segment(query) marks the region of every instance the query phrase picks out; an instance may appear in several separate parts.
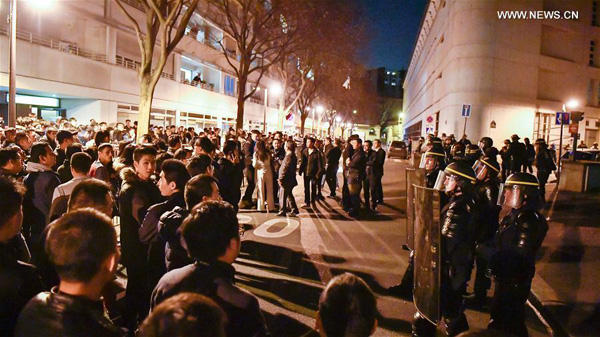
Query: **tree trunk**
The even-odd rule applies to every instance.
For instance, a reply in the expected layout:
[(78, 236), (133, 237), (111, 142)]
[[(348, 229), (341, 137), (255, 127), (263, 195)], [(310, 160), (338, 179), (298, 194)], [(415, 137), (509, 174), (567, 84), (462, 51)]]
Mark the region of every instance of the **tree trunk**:
[(239, 130), (239, 129), (243, 129), (244, 117), (244, 113), (245, 101), (244, 99), (247, 80), (244, 78), (245, 79), (240, 78), (238, 81), (238, 87), (237, 108), (236, 129)]
[[(328, 134), (329, 137), (331, 137), (331, 131), (332, 123), (329, 123), (328, 130), (327, 134)], [(335, 138), (334, 136), (333, 138)]]
[(152, 85), (151, 83), (150, 74), (146, 75), (143, 75), (142, 81), (140, 83), (140, 92), (139, 117), (137, 131), (137, 142), (139, 143), (143, 135), (149, 133), (149, 126), (152, 103), (154, 91), (156, 84)]
[(306, 116), (301, 113), (301, 127), (300, 132), (302, 136), (306, 135), (304, 133), (305, 127), (305, 123), (307, 116), (306, 114)]

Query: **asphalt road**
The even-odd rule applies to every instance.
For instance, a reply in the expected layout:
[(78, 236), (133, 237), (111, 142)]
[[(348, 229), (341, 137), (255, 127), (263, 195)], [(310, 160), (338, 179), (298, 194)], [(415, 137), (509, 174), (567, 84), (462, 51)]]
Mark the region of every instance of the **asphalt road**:
[[(415, 310), (412, 302), (389, 296), (385, 290), (400, 281), (407, 265), (408, 253), (400, 248), (406, 242), (405, 183), (405, 168), (409, 165), (405, 160), (387, 159), (383, 184), (385, 204), (378, 207), (379, 213), (356, 219), (351, 218), (341, 209), (340, 200), (327, 199), (319, 202), (313, 210), (302, 210), (298, 218), (277, 217), (274, 213), (263, 213), (241, 210), (238, 216), (246, 228), (242, 246), (242, 252), (235, 265), (239, 285), (256, 294), (265, 313), (271, 331), (274, 336), (318, 336), (313, 330), (319, 296), (324, 287), (333, 276), (346, 272), (351, 272), (363, 278), (378, 296), (379, 324), (375, 336), (397, 336), (410, 335), (411, 323)], [(471, 329), (485, 329), (489, 319), (489, 305), (480, 310), (466, 310)], [(531, 337), (548, 335), (547, 329), (530, 307), (527, 313), (527, 323)], [(299, 186), (294, 190), (298, 204), (302, 205), (303, 197), (302, 177), (298, 177)], [(325, 186), (323, 194), (327, 195), (329, 190)]]

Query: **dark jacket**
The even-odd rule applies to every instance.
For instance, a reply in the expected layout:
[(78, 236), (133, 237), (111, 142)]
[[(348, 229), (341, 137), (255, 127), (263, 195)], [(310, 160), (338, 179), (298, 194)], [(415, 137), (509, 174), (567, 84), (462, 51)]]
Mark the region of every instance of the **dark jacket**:
[(501, 207), (497, 205), (500, 182), (498, 178), (493, 178), (486, 181), (478, 181), (475, 190), (479, 217), (478, 222), (479, 232), (476, 239), (477, 243), (483, 243), (492, 239), (498, 228), (499, 214), (501, 210)]
[(242, 162), (235, 164), (230, 160), (224, 157), (219, 159), (219, 170), (215, 170), (215, 177), (218, 181), (219, 191), (224, 201), (226, 201), (236, 207), (240, 201), (241, 193), (240, 189), (243, 179), (243, 169), (244, 163)]
[(18, 261), (16, 257), (17, 253), (16, 249), (9, 244), (4, 244), (0, 243), (0, 336), (12, 336), (17, 320), (20, 311), (34, 296), (46, 289), (36, 269), (33, 265)]
[(165, 264), (168, 271), (185, 266), (193, 262), (193, 261), (188, 255), (182, 244), (182, 234), (180, 228), (183, 221), (189, 213), (184, 207), (175, 207), (173, 210), (165, 212), (161, 217), (158, 224), (158, 229), (159, 237), (166, 243), (165, 248)]
[(546, 219), (537, 211), (525, 205), (520, 209), (514, 209), (503, 218), (492, 242), (486, 245), (478, 245), (477, 253), (486, 259), (490, 262), (490, 268), (495, 276), (502, 279), (509, 279), (521, 282), (530, 282), (535, 274), (535, 259), (549, 228)]
[(60, 184), (60, 180), (57, 174), (52, 171), (45, 171), (41, 172), (30, 172), (25, 178), (23, 182), (27, 190), (25, 196), (23, 204), (23, 211), (24, 215), (23, 222), (23, 233), (26, 238), (30, 238), (36, 240), (47, 224), (47, 218), (51, 207), (54, 190)]
[(277, 175), (279, 171), (283, 161), (286, 156), (285, 148), (281, 147), (278, 149), (273, 151), (272, 155), (273, 161), (272, 160), (273, 166), (273, 172)]
[(342, 154), (342, 149), (338, 146), (332, 146), (332, 147), (326, 150), (325, 155), (327, 164), (329, 167), (329, 165), (337, 167), (339, 166), (339, 160)]
[(152, 295), (150, 307), (154, 308), (166, 299), (182, 292), (192, 292), (204, 295), (214, 300), (224, 311), (228, 318), (226, 329), (227, 337), (256, 337), (268, 335), (263, 315), (260, 310), (258, 301), (255, 296), (235, 285), (235, 270), (232, 265), (217, 261), (211, 264), (195, 263), (179, 269), (168, 272), (159, 282)]
[(243, 145), (244, 164), (245, 168), (253, 168), (252, 165), (252, 161), (255, 149), (256, 142), (254, 141), (250, 138), (250, 139), (246, 141)]
[(57, 157), (56, 158), (56, 164), (51, 168), (55, 171), (57, 171), (60, 166), (64, 163), (67, 158), (66, 153), (66, 151), (59, 148), (57, 148), (55, 152), (56, 152)]
[(375, 153), (375, 158), (373, 168), (373, 174), (378, 177), (382, 177), (384, 174), (384, 165), (386, 157), (386, 151), (381, 148), (379, 148)]
[(70, 167), (70, 162), (69, 160), (65, 160), (57, 169), (57, 173), (59, 176), (61, 183), (65, 183), (69, 181), (73, 178)]
[(34, 297), (26, 306), (20, 314), (15, 336), (24, 337), (64, 336), (68, 337), (91, 336), (104, 337), (123, 336), (124, 332), (109, 319), (104, 308), (102, 301), (93, 301), (82, 297), (74, 296), (59, 292), (57, 288), (53, 288), (51, 292), (43, 292)]
[(307, 177), (316, 177), (324, 172), (322, 156), (321, 152), (317, 148), (313, 148), (313, 152), (309, 154), (309, 149), (307, 148), (302, 151), (302, 155), (300, 164), (299, 173), (301, 175), (303, 174)]
[(358, 177), (361, 181), (365, 179), (366, 166), (367, 162), (366, 154), (362, 148), (358, 150), (354, 150), (351, 157), (351, 160), (348, 166), (348, 169), (353, 170), (357, 170), (358, 172)]
[(540, 172), (544, 172), (549, 173), (554, 170), (556, 170), (556, 165), (552, 156), (547, 148), (541, 148), (538, 152), (535, 157), (535, 165), (539, 173)]
[(375, 163), (376, 155), (374, 151), (372, 150), (367, 150), (369, 151), (365, 152), (366, 162), (366, 168), (365, 173), (367, 177), (373, 175), (373, 168)]
[(126, 168), (121, 171), (121, 176), (123, 181), (119, 197), (120, 223), (120, 236), (122, 252), (122, 256), (121, 261), (123, 265), (129, 268), (141, 267), (146, 265), (147, 246), (143, 244), (140, 240), (138, 231), (146, 215), (148, 209), (153, 205), (162, 201), (162, 197), (158, 188), (152, 180), (144, 181), (140, 180), (134, 170), (130, 168)]
[(183, 192), (177, 192), (170, 196), (168, 200), (154, 205), (149, 208), (142, 224), (138, 231), (141, 243), (148, 247), (147, 255), (148, 273), (152, 282), (156, 282), (167, 272), (165, 261), (165, 252), (166, 242), (158, 234), (158, 225), (160, 218), (165, 212), (173, 210), (176, 207), (185, 207), (185, 204)]
[(281, 164), (278, 174), (279, 179), (283, 188), (292, 188), (297, 186), (296, 172), (297, 160), (296, 156), (293, 152), (286, 155)]

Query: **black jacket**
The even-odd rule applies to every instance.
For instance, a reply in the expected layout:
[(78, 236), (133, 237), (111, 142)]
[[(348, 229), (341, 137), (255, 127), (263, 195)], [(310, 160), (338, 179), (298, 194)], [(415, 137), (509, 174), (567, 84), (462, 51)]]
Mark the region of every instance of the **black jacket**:
[(189, 213), (184, 207), (175, 207), (173, 210), (165, 212), (161, 217), (158, 224), (159, 237), (166, 242), (165, 251), (165, 264), (168, 271), (185, 266), (193, 262), (182, 244), (182, 235), (180, 227), (183, 221)]
[(478, 224), (479, 232), (476, 239), (477, 243), (482, 243), (491, 240), (498, 228), (499, 214), (501, 210), (501, 207), (497, 205), (500, 182), (498, 178), (493, 178), (486, 181), (478, 181), (475, 189), (478, 212)]
[(56, 287), (50, 292), (43, 292), (34, 297), (26, 306), (20, 314), (15, 336), (22, 337), (55, 337), (73, 337), (86, 336), (109, 337), (123, 336), (125, 332), (111, 322), (106, 313), (102, 301), (94, 301), (81, 297), (60, 293)]
[(375, 158), (373, 168), (373, 174), (378, 177), (382, 177), (384, 174), (384, 166), (386, 155), (386, 151), (381, 148), (379, 148), (375, 153)]
[(284, 159), (286, 156), (285, 148), (281, 147), (279, 149), (275, 150), (274, 149), (272, 154), (273, 164), (273, 171), (275, 175), (277, 175)]
[(242, 162), (236, 164), (224, 157), (219, 159), (219, 170), (215, 170), (215, 177), (218, 181), (219, 191), (224, 201), (226, 201), (236, 207), (240, 200), (241, 194), (240, 190), (243, 179), (243, 175), (244, 163)]
[(470, 278), (475, 245), (475, 240), (477, 232), (477, 213), (475, 203), (471, 195), (464, 193), (458, 196), (453, 196), (441, 212), (442, 227), (441, 231), (442, 237), (442, 250), (441, 255), (443, 267), (442, 275), (450, 279), (453, 289), (460, 289)]
[(326, 150), (325, 155), (327, 164), (329, 167), (329, 165), (337, 167), (339, 166), (339, 161), (342, 154), (342, 149), (338, 146), (332, 146), (331, 148)]
[(279, 180), (281, 181), (281, 185), (285, 188), (292, 188), (297, 185), (296, 173), (297, 159), (296, 155), (293, 152), (285, 156), (280, 167), (278, 174)]
[(520, 209), (514, 209), (502, 219), (499, 228), (494, 237), (492, 242), (486, 245), (479, 245), (477, 250), (478, 254), (488, 260), (493, 273), (497, 278), (514, 280), (520, 282), (530, 282), (535, 274), (535, 258), (540, 248), (549, 228), (546, 219), (537, 211), (525, 205)]
[(367, 177), (373, 175), (373, 169), (375, 162), (376, 156), (375, 158), (375, 153), (373, 150), (369, 150), (365, 152), (366, 162), (366, 168), (365, 173)]
[(307, 177), (316, 177), (324, 172), (322, 156), (321, 152), (317, 148), (313, 148), (313, 152), (309, 154), (309, 149), (307, 148), (302, 151), (302, 155), (300, 164), (299, 173), (301, 175), (303, 174)]
[(133, 169), (126, 168), (121, 171), (121, 176), (123, 181), (119, 197), (120, 223), (120, 236), (122, 252), (122, 256), (121, 261), (123, 265), (130, 268), (141, 267), (146, 265), (147, 246), (143, 244), (140, 240), (138, 231), (144, 219), (149, 208), (153, 205), (162, 201), (162, 197), (158, 188), (152, 180), (144, 181), (140, 180)]
[(251, 139), (248, 139), (243, 145), (244, 165), (245, 168), (253, 168), (252, 165), (252, 161), (254, 154), (256, 142)]
[(166, 299), (182, 292), (192, 292), (204, 295), (214, 300), (224, 311), (228, 318), (226, 329), (227, 337), (254, 337), (267, 336), (268, 334), (263, 315), (260, 310), (258, 301), (255, 296), (235, 285), (235, 270), (231, 265), (218, 261), (209, 264), (195, 263), (179, 269), (168, 272), (159, 282), (153, 292), (151, 300), (151, 308), (155, 308), (159, 304)]
[(170, 196), (168, 200), (154, 205), (149, 208), (142, 224), (138, 231), (141, 243), (148, 247), (147, 257), (148, 269), (148, 274), (155, 283), (166, 273), (165, 254), (166, 241), (159, 237), (158, 232), (158, 226), (160, 218), (165, 212), (173, 210), (176, 207), (185, 207), (185, 204), (183, 192), (177, 192)]
[(17, 320), (19, 313), (24, 306), (38, 293), (47, 290), (41, 279), (35, 266), (16, 260), (17, 251), (9, 244), (4, 244), (0, 243), (0, 336), (12, 336)]
[[(31, 232), (35, 235), (39, 235), (43, 230), (47, 224), (47, 219), (51, 207), (54, 190), (60, 184), (60, 180), (57, 174), (52, 171), (44, 171), (42, 172), (32, 172), (27, 175), (23, 182), (27, 190), (25, 196), (23, 204), (23, 211), (24, 215), (23, 222), (23, 233), (27, 239), (31, 236)], [(31, 238), (37, 241), (38, 237)]]
[(57, 169), (57, 173), (59, 176), (61, 183), (65, 183), (69, 181), (73, 178), (70, 167), (70, 162), (69, 160), (65, 160)]
[(351, 160), (348, 166), (348, 169), (353, 170), (357, 170), (358, 172), (358, 177), (361, 181), (365, 179), (366, 166), (367, 162), (366, 154), (362, 148), (358, 150), (354, 150), (351, 157)]

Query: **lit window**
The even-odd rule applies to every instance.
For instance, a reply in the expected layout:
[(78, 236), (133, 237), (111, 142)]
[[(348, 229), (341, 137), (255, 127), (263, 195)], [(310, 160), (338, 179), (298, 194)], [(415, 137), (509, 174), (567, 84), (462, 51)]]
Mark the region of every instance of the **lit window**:
[(393, 81), (391, 85), (393, 86), (396, 86), (396, 83), (394, 82)]
[(391, 72), (387, 71), (387, 75), (391, 74), (389, 73)]

